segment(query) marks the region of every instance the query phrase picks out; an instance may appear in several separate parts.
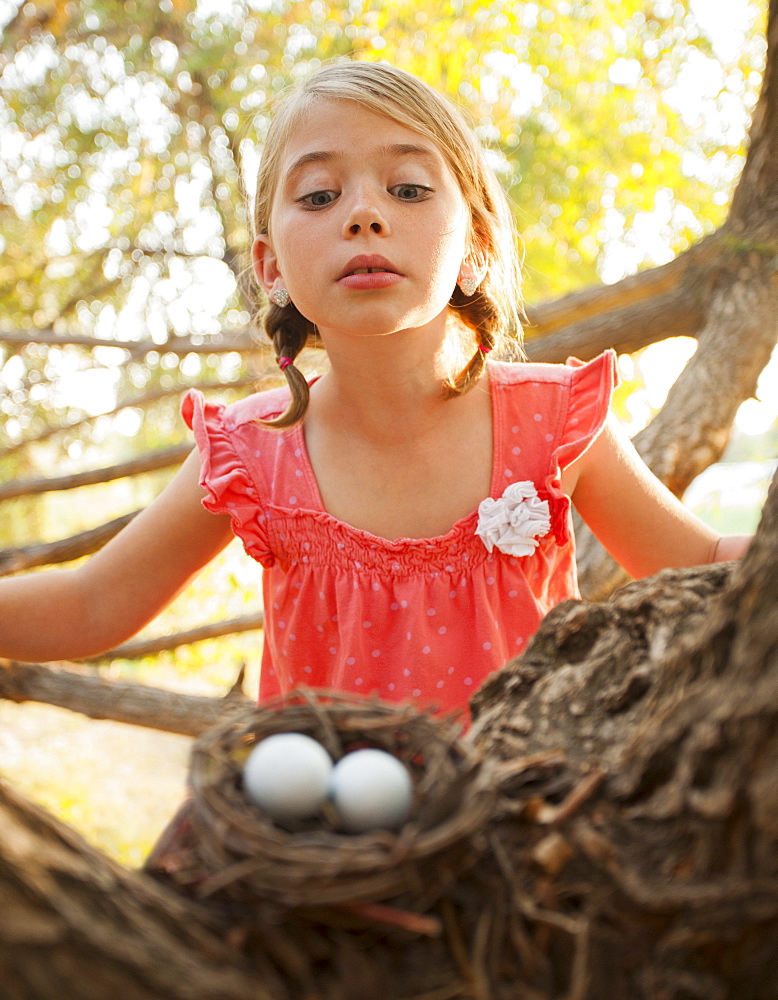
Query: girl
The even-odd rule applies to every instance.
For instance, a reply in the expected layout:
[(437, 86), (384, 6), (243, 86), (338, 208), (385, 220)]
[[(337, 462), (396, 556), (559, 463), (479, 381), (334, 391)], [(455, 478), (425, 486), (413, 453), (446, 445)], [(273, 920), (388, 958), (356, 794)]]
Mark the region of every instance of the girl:
[[(739, 555), (746, 540), (720, 538), (691, 515), (649, 472), (607, 412), (616, 374), (612, 352), (587, 364), (547, 365), (487, 360), (492, 349), (518, 345), (516, 240), (506, 199), (460, 113), (419, 80), (385, 64), (332, 65), (313, 75), (281, 106), (267, 137), (258, 179), (252, 263), (270, 302), (263, 321), (288, 385), (225, 407), (210, 405), (193, 391), (182, 409), (199, 445), (158, 500), (93, 558), (78, 568), (0, 581), (0, 655), (27, 660), (86, 657), (124, 641), (154, 617), (236, 533), (264, 568), (265, 632), (260, 699), (300, 683), (462, 708), (485, 676), (521, 651), (549, 607), (577, 594), (570, 513), (570, 499), (611, 553), (633, 576)], [(299, 351), (318, 337), (329, 355), (330, 370), (309, 385), (294, 363)]]

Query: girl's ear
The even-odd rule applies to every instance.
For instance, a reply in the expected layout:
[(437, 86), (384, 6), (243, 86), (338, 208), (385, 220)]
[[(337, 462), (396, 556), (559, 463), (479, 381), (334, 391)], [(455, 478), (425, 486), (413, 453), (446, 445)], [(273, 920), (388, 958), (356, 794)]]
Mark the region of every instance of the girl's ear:
[(254, 271), (265, 292), (270, 295), (274, 289), (282, 287), (283, 282), (278, 261), (268, 236), (263, 233), (255, 238), (252, 247), (252, 258)]
[(478, 256), (474, 254), (470, 254), (463, 260), (458, 275), (457, 282), (466, 296), (471, 296), (485, 277), (487, 269), (486, 263)]

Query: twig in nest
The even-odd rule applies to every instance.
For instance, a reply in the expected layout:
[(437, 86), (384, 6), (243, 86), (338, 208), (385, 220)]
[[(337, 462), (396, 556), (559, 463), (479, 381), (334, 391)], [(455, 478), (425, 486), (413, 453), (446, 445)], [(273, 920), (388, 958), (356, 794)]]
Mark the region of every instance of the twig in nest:
[(487, 967), (487, 955), (490, 933), (492, 926), (492, 915), (488, 910), (481, 914), (476, 927), (473, 944), (472, 967), (472, 982), (473, 990), (476, 1000), (491, 1000), (492, 994)]
[(441, 910), (450, 952), (456, 966), (463, 978), (470, 984), (473, 980), (473, 971), (464, 943), (452, 902), (447, 897), (441, 901)]
[(247, 666), (245, 660), (241, 660), (238, 674), (233, 684), (230, 689), (224, 697), (225, 701), (245, 699), (245, 694), (243, 688), (245, 680)]
[(715, 907), (744, 906), (755, 896), (767, 899), (771, 914), (776, 912), (775, 900), (778, 895), (778, 879), (749, 879), (741, 881), (729, 875), (709, 877), (702, 881), (685, 884), (650, 883), (635, 869), (622, 863), (615, 846), (582, 817), (576, 820), (572, 833), (574, 841), (590, 859), (605, 869), (625, 896), (640, 907), (649, 911), (672, 909), (683, 910), (703, 910)]
[(439, 937), (442, 933), (443, 929), (441, 921), (436, 917), (405, 910), (383, 904), (364, 902), (340, 903), (336, 908), (348, 913), (364, 918), (372, 922), (385, 924), (400, 928), (415, 934), (431, 937)]
[(595, 768), (578, 783), (562, 802), (555, 806), (546, 804), (538, 812), (536, 816), (537, 822), (547, 825), (558, 825), (570, 818), (587, 801), (600, 785), (605, 776), (605, 772)]
[(328, 714), (324, 709), (312, 690), (299, 686), (298, 692), (310, 708), (321, 727), (321, 742), (335, 759), (339, 759), (343, 753), (343, 746), (336, 728)]
[(579, 928), (574, 937), (574, 952), (571, 971), (571, 982), (567, 1000), (585, 1000), (588, 995), (589, 975), (589, 959), (590, 923), (589, 919), (582, 919), (577, 922)]
[(530, 897), (524, 893), (516, 877), (505, 847), (495, 834), (491, 834), (489, 839), (493, 855), (512, 891), (512, 897), (515, 907), (526, 919), (556, 928), (573, 937), (574, 951), (570, 976), (570, 987), (566, 1000), (585, 1000), (589, 981), (589, 951), (590, 921), (584, 918), (573, 918), (557, 912), (538, 907)]
[(458, 983), (451, 983), (444, 986), (422, 994), (415, 994), (401, 998), (401, 1000), (455, 1000), (464, 996), (467, 990), (466, 984), (460, 982)]
[(286, 974), (303, 987), (308, 995), (315, 995), (315, 984), (308, 957), (302, 949), (298, 948), (293, 939), (271, 924), (265, 923), (262, 928), (262, 946), (267, 953)]
[(489, 840), (495, 859), (509, 884), (512, 890), (512, 898), (515, 906), (524, 916), (536, 922), (545, 923), (558, 928), (574, 937), (579, 934), (581, 921), (556, 912), (538, 907), (530, 897), (526, 895), (515, 877), (514, 871), (504, 846), (497, 836), (491, 833)]
[(550, 749), (517, 758), (507, 762), (501, 762), (495, 766), (495, 774), (497, 783), (501, 786), (506, 785), (515, 778), (536, 767), (552, 769), (563, 765), (567, 760), (566, 756), (561, 749)]

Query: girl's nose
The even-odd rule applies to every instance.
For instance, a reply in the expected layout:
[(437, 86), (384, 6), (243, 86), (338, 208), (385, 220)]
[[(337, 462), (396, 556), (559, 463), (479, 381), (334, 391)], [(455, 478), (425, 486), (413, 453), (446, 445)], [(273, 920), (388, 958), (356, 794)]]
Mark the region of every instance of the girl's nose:
[(385, 236), (388, 232), (388, 223), (375, 197), (369, 195), (365, 192), (359, 192), (352, 202), (344, 223), (344, 236), (356, 236), (362, 234), (373, 233)]

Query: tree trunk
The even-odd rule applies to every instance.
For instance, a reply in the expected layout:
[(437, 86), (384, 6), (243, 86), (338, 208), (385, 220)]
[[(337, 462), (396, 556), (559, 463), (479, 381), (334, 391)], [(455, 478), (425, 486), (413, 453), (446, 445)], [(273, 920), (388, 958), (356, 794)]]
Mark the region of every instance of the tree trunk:
[[(680, 498), (696, 476), (721, 457), (726, 447), (736, 412), (742, 401), (755, 394), (758, 377), (769, 360), (778, 338), (778, 289), (774, 250), (770, 253), (742, 250), (729, 253), (720, 263), (720, 268), (702, 280), (710, 299), (706, 323), (698, 336), (698, 348), (671, 389), (665, 404), (649, 425), (637, 435), (634, 442), (645, 463)], [(576, 536), (582, 595), (597, 601), (631, 578), (605, 551), (580, 520), (576, 518)], [(775, 214), (775, 244), (778, 248), (778, 205)], [(778, 164), (776, 160), (776, 183), (778, 187)]]
[(577, 919), (586, 943), (585, 973), (570, 959), (568, 988), (585, 997), (768, 999), (778, 995), (778, 973), (774, 961), (778, 930), (778, 507), (778, 481), (773, 484), (759, 532), (742, 565), (670, 571), (624, 588), (603, 604), (565, 603), (548, 616), (524, 656), (490, 679), (474, 698), (474, 737), (501, 759), (562, 749), (565, 759), (555, 797), (568, 795), (568, 804), (524, 803), (523, 824), (502, 831), (511, 874), (522, 892), (552, 901), (553, 912)]

